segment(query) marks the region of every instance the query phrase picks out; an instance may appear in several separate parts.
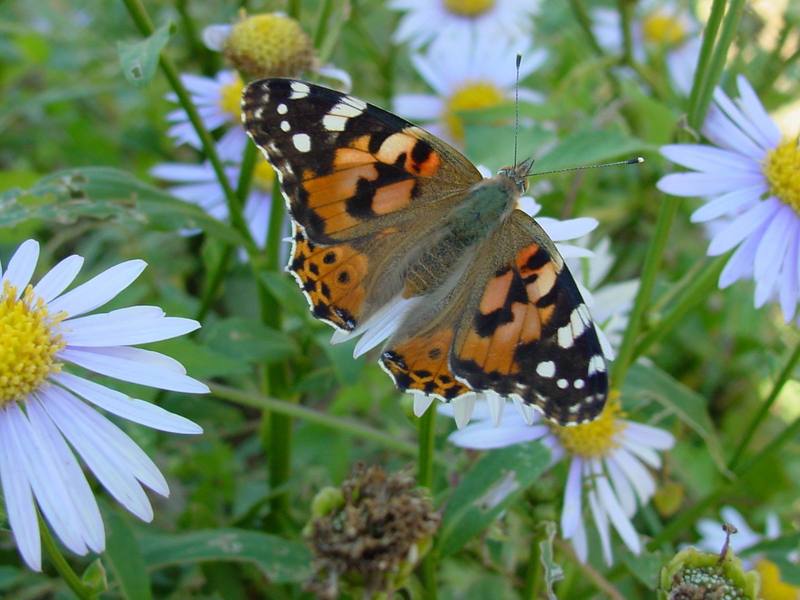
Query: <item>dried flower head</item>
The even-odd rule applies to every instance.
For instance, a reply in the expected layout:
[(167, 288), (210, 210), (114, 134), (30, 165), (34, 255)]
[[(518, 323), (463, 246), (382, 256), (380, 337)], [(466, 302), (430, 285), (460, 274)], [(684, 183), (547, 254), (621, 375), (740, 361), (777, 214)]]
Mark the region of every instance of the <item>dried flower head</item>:
[(315, 61), (313, 45), (311, 39), (296, 20), (279, 13), (266, 13), (244, 17), (232, 27), (223, 45), (223, 52), (237, 69), (255, 78), (270, 76), (298, 76), (303, 72), (311, 69)]
[(315, 575), (308, 587), (321, 598), (336, 598), (343, 588), (360, 588), (368, 595), (398, 588), (428, 548), (440, 519), (425, 491), (415, 487), (415, 481), (406, 473), (388, 474), (379, 466), (367, 467), (359, 463), (350, 478), (344, 481), (338, 494), (329, 487), (318, 494), (326, 500), (313, 503), (314, 513), (306, 533), (315, 556)]
[(722, 554), (702, 552), (690, 547), (680, 552), (661, 570), (659, 599), (664, 600), (754, 600), (759, 597), (759, 575), (752, 571), (745, 571), (739, 558), (725, 548)]

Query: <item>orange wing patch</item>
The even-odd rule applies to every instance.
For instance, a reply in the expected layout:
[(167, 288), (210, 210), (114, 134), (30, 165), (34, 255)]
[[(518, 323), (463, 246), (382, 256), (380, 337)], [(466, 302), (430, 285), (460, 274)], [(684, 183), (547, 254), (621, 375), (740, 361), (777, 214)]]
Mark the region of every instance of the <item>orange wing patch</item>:
[(309, 240), (299, 226), (295, 225), (294, 248), (293, 256), (288, 268), (299, 281), (316, 317), (326, 321), (341, 329), (351, 331), (356, 327), (364, 308), (365, 295), (364, 280), (367, 274), (369, 262), (367, 256), (348, 244), (327, 246), (315, 244)]
[(456, 379), (449, 368), (448, 361), (453, 335), (453, 328), (442, 328), (432, 332), (405, 340), (385, 350), (380, 359), (381, 364), (392, 376), (399, 389), (420, 391), (430, 395), (436, 395), (448, 400), (471, 391), (469, 387)]

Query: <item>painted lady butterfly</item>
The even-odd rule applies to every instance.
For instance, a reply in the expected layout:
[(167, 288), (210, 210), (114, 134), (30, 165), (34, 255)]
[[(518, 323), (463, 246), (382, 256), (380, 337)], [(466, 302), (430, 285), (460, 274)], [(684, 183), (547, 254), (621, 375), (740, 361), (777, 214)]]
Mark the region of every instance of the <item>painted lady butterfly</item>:
[(588, 421), (600, 414), (608, 392), (606, 364), (591, 316), (554, 243), (534, 220), (515, 206), (526, 187), (532, 160), (502, 170), (494, 177), (484, 180), (474, 165), (450, 145), (399, 117), (363, 101), (317, 85), (291, 79), (267, 79), (251, 83), (244, 92), (242, 106), (245, 129), (277, 171), (294, 223), (293, 251), (288, 267), (303, 289), (314, 315), (344, 333), (360, 334), (367, 328), (375, 340), (390, 335), (381, 352), (380, 363), (402, 390), (450, 400), (475, 391), (515, 398), (540, 409), (548, 418), (564, 425)]

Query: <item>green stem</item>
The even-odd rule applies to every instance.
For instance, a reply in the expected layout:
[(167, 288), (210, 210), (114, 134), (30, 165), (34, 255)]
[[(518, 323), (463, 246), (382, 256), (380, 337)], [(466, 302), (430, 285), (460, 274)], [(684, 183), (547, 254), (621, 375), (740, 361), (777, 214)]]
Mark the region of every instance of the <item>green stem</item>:
[(670, 230), (676, 214), (680, 199), (665, 197), (660, 204), (655, 233), (646, 253), (639, 287), (618, 354), (613, 364), (611, 377), (613, 388), (620, 389), (628, 369), (634, 358), (636, 340), (655, 285), (658, 270), (668, 239)]
[(623, 63), (630, 66), (634, 63), (632, 50), (633, 46), (632, 39), (631, 20), (633, 5), (629, 0), (618, 0), (618, 9), (620, 16), (620, 24), (623, 42)]
[(90, 588), (86, 586), (69, 564), (59, 549), (44, 519), (39, 514), (38, 519), (43, 547), (53, 566), (67, 585), (80, 600), (93, 600), (96, 596)]
[(327, 26), (332, 12), (333, 4), (332, 0), (323, 0), (323, 1), (313, 39), (313, 44), (315, 48), (320, 49), (326, 33), (327, 31)]
[(686, 314), (697, 305), (707, 299), (709, 290), (714, 288), (720, 273), (728, 257), (726, 255), (705, 262), (699, 271), (691, 277), (673, 300), (664, 304), (660, 299), (655, 305), (670, 306), (661, 319), (640, 339), (634, 350), (633, 360), (645, 354), (649, 348), (659, 341), (684, 319)]
[(357, 422), (352, 420), (317, 411), (298, 404), (254, 393), (241, 391), (227, 386), (210, 383), (209, 386), (213, 395), (236, 404), (300, 419), (310, 423), (314, 423), (346, 434), (373, 442), (391, 450), (413, 457), (419, 452), (413, 444), (401, 440), (382, 431)]
[(768, 414), (770, 409), (778, 397), (784, 386), (790, 378), (800, 357), (800, 343), (798, 343), (786, 361), (766, 400), (761, 405), (759, 411), (756, 415), (750, 422), (746, 431), (742, 437), (729, 464), (729, 468), (733, 470), (738, 466), (744, 453), (751, 441), (756, 431)]
[(695, 69), (689, 101), (689, 112), (688, 121), (690, 126), (695, 130), (699, 129), (702, 123), (702, 118), (698, 118), (699, 112), (698, 106), (700, 95), (704, 87), (709, 63), (717, 33), (724, 13), (725, 5), (725, 0), (714, 0), (712, 6), (708, 21), (704, 29), (702, 42), (697, 65)]
[(212, 77), (216, 71), (215, 58), (213, 54), (202, 42), (197, 32), (195, 22), (189, 13), (188, 6), (188, 0), (176, 0), (175, 7), (181, 18), (181, 22), (188, 47), (189, 55), (200, 62), (201, 70), (207, 77)]
[[(243, 215), (242, 204), (228, 180), (221, 160), (217, 152), (213, 138), (205, 127), (191, 99), (190, 95), (182, 83), (176, 68), (170, 58), (162, 52), (159, 58), (159, 65), (163, 73), (176, 95), (180, 104), (186, 113), (201, 142), (204, 151), (213, 169), (225, 196), (229, 211), (231, 222), (243, 237), (248, 254), (253, 255), (257, 253), (257, 249), (247, 226)], [(153, 24), (146, 10), (140, 0), (123, 0), (126, 7), (133, 21), (144, 36), (150, 36), (154, 30)]]
[(234, 255), (234, 247), (230, 244), (225, 244), (222, 249), (219, 259), (207, 278), (203, 293), (201, 297), (200, 306), (195, 316), (195, 320), (203, 322), (209, 311), (230, 264), (231, 260)]
[[(430, 406), (426, 412), (419, 418), (418, 431), (417, 479), (419, 486), (428, 488), (432, 494), (433, 486), (433, 466), (435, 454), (435, 425), (436, 413), (435, 406)], [(436, 579), (437, 569), (437, 556), (433, 548), (422, 561), (422, 579), (424, 591), (423, 597), (429, 600), (435, 600), (437, 595), (437, 583)]]
[(714, 51), (708, 64), (707, 71), (702, 88), (698, 96), (694, 112), (689, 114), (689, 125), (695, 129), (699, 129), (704, 121), (713, 96), (714, 90), (721, 78), (724, 68), (729, 48), (735, 35), (745, 4), (745, 0), (732, 0), (723, 19), (718, 42), (714, 47)]
[(540, 546), (541, 537), (538, 533), (534, 533), (531, 540), (528, 561), (527, 561), (522, 599), (537, 600), (539, 597), (539, 593), (541, 585), (542, 577), (541, 551)]
[(301, 0), (288, 0), (287, 12), (289, 17), (299, 21), (300, 17), (301, 7)]

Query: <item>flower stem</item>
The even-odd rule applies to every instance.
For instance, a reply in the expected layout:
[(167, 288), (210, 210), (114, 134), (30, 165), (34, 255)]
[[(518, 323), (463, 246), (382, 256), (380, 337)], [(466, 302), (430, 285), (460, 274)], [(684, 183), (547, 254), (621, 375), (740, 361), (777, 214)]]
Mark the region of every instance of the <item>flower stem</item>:
[(188, 49), (190, 55), (199, 61), (202, 73), (209, 77), (213, 76), (216, 70), (215, 59), (214, 55), (200, 40), (194, 20), (189, 13), (188, 6), (188, 0), (175, 0), (175, 6), (177, 11), (180, 16)]
[(540, 543), (541, 537), (538, 532), (538, 528), (534, 528), (534, 532), (531, 538), (528, 561), (527, 561), (524, 584), (524, 589), (522, 595), (522, 599), (533, 600), (537, 600), (540, 596), (540, 590), (542, 578), (542, 571)]
[(733, 470), (740, 464), (742, 456), (750, 443), (756, 431), (768, 414), (770, 409), (776, 400), (784, 386), (791, 376), (797, 363), (800, 358), (800, 341), (795, 347), (784, 365), (767, 398), (761, 405), (759, 411), (756, 415), (750, 422), (746, 431), (742, 437), (729, 464), (729, 468)]
[(288, 0), (287, 12), (289, 17), (299, 21), (300, 17), (301, 7), (301, 0)]
[(699, 129), (702, 123), (702, 117), (699, 117), (699, 99), (705, 84), (708, 68), (716, 37), (724, 12), (725, 0), (714, 0), (708, 20), (704, 29), (701, 48), (694, 74), (692, 88), (690, 93), (688, 121), (690, 126), (695, 130)]
[(703, 85), (697, 97), (697, 102), (689, 116), (689, 125), (695, 129), (699, 129), (704, 120), (713, 96), (714, 90), (720, 80), (726, 61), (728, 50), (734, 38), (745, 4), (745, 0), (732, 0), (723, 19), (719, 39), (708, 62)]
[(379, 444), (386, 448), (408, 456), (416, 456), (418, 452), (417, 448), (411, 443), (403, 441), (382, 431), (352, 420), (317, 411), (298, 404), (250, 392), (245, 392), (231, 387), (218, 384), (210, 383), (209, 386), (213, 395), (236, 404), (253, 408), (270, 411), (274, 414), (280, 414), (310, 422)]
[(638, 341), (633, 354), (633, 360), (646, 353), (648, 349), (661, 339), (680, 323), (688, 312), (707, 298), (709, 290), (713, 289), (721, 271), (728, 257), (725, 255), (706, 262), (686, 283), (667, 303), (660, 300), (655, 304), (670, 307), (659, 321)]
[(629, 65), (633, 64), (633, 49), (631, 26), (631, 16), (633, 4), (630, 0), (618, 0), (618, 9), (620, 16), (620, 25), (623, 43), (623, 63)]
[(333, 4), (332, 0), (323, 0), (322, 6), (320, 10), (319, 17), (313, 39), (313, 44), (315, 48), (320, 49), (328, 29), (328, 23), (332, 12)]
[[(426, 412), (419, 418), (418, 429), (417, 479), (419, 486), (428, 488), (432, 494), (433, 484), (433, 465), (435, 454), (435, 425), (436, 411), (434, 406), (430, 406)], [(437, 564), (436, 550), (432, 549), (424, 558), (421, 569), (424, 592), (423, 597), (429, 600), (435, 600), (437, 596), (437, 584), (436, 580)]]
[(63, 580), (76, 596), (81, 600), (92, 600), (96, 597), (95, 593), (86, 586), (81, 579), (69, 564), (59, 549), (51, 533), (47, 524), (42, 517), (38, 515), (39, 526), (44, 550), (50, 559), (51, 563)]
[[(191, 99), (190, 95), (184, 86), (171, 59), (162, 52), (159, 57), (159, 65), (163, 73), (176, 95), (180, 104), (186, 113), (201, 142), (204, 151), (213, 169), (225, 196), (229, 211), (231, 222), (243, 237), (248, 254), (255, 254), (257, 250), (243, 216), (242, 204), (231, 185), (226, 174), (212, 137), (204, 125)], [(150, 36), (154, 30), (152, 22), (141, 0), (123, 0), (129, 14), (143, 36)]]
[(195, 315), (195, 320), (202, 322), (210, 311), (211, 305), (216, 297), (217, 293), (227, 271), (234, 253), (234, 247), (230, 244), (225, 244), (222, 249), (221, 254), (217, 262), (207, 278), (200, 302), (200, 307)]
[(613, 388), (620, 389), (628, 369), (635, 358), (635, 343), (655, 285), (658, 270), (668, 239), (670, 230), (679, 206), (679, 199), (664, 197), (659, 208), (655, 233), (646, 253), (639, 287), (630, 316), (617, 357), (613, 364), (611, 378)]

